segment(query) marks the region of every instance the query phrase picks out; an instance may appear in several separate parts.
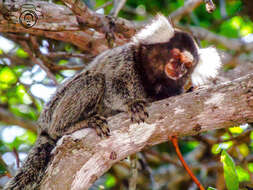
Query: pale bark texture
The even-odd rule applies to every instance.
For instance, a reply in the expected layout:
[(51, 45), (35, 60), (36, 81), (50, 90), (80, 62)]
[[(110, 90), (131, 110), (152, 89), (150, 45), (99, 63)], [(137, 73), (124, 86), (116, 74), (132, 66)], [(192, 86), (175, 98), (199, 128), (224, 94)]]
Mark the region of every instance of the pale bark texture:
[(134, 153), (142, 150), (143, 148), (152, 146), (167, 141), (169, 137), (173, 135), (180, 136), (194, 135), (206, 131), (234, 126), (245, 123), (253, 122), (253, 73), (242, 78), (229, 82), (217, 85), (213, 87), (199, 89), (193, 92), (169, 98), (158, 102), (154, 102), (148, 109), (150, 117), (145, 123), (137, 124), (131, 124), (130, 120), (127, 114), (123, 113), (109, 118), (109, 126), (111, 130), (111, 137), (102, 139), (96, 135), (95, 131), (91, 129), (85, 129), (78, 131), (59, 140), (58, 145), (53, 152), (54, 156), (45, 176), (42, 183), (42, 190), (83, 190), (88, 188), (115, 163)]

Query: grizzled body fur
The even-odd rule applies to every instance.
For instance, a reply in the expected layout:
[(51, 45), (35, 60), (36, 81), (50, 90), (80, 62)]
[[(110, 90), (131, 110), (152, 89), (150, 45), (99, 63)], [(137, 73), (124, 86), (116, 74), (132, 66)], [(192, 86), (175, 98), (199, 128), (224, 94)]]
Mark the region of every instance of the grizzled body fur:
[[(38, 121), (39, 127), (39, 134), (37, 142), (34, 147), (30, 152), (26, 161), (15, 177), (6, 185), (5, 190), (26, 190), (39, 189), (40, 183), (51, 156), (50, 152), (55, 146), (56, 141), (65, 134), (79, 129), (85, 126), (74, 125), (81, 121), (86, 120), (89, 127), (94, 128), (100, 136), (104, 135), (109, 136), (109, 130), (107, 126), (106, 118), (122, 111), (129, 112), (132, 122), (143, 122), (148, 116), (145, 107), (146, 103), (182, 93), (183, 88), (200, 59), (197, 45), (190, 35), (181, 31), (172, 28), (165, 17), (160, 16), (153, 24), (158, 29), (152, 29), (156, 38), (161, 36), (156, 33), (162, 33), (162, 38), (157, 40), (152, 38), (147, 34), (143, 37), (139, 33), (132, 42), (105, 52), (101, 54), (83, 71), (67, 81), (58, 89), (56, 93), (46, 105)], [(184, 59), (187, 59), (187, 70), (184, 64), (180, 65)], [(169, 62), (167, 75), (164, 69)], [(186, 58), (182, 58), (181, 53)], [(157, 31), (160, 29), (164, 31)]]

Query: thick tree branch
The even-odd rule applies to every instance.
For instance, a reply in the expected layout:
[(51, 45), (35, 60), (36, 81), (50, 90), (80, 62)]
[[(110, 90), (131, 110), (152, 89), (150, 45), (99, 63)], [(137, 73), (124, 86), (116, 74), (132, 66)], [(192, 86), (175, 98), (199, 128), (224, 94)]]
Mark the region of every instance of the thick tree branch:
[(144, 123), (139, 124), (131, 124), (128, 115), (124, 113), (111, 117), (108, 121), (111, 132), (110, 138), (102, 139), (97, 136), (94, 130), (90, 129), (84, 129), (63, 137), (58, 143), (57, 147), (54, 151), (54, 156), (52, 161), (43, 180), (42, 186), (42, 190), (54, 189), (55, 190), (61, 189), (82, 190), (87, 189), (115, 163), (129, 155), (142, 150), (144, 147), (151, 146), (167, 141), (170, 136), (175, 135), (181, 136), (192, 135), (202, 132), (216, 129), (229, 127), (249, 122), (253, 122), (253, 73), (245, 77), (209, 88), (203, 88), (194, 92), (181, 95), (153, 103), (148, 109), (150, 116), (148, 120)]
[[(95, 56), (109, 48), (105, 35), (106, 32), (112, 32), (115, 34), (116, 38), (114, 42), (117, 45), (121, 45), (127, 42), (136, 32), (136, 25), (124, 19), (99, 14), (87, 8), (87, 6), (81, 1), (77, 0), (63, 0), (72, 10), (72, 11), (65, 6), (55, 4), (42, 1), (28, 1), (39, 8), (43, 15), (39, 17), (37, 25), (27, 29), (19, 24), (15, 24), (10, 21), (7, 21), (3, 16), (3, 5), (0, 1), (0, 32), (28, 33), (35, 35), (63, 41), (71, 43), (90, 54)], [(201, 27), (182, 27), (189, 30), (198, 38), (214, 43), (221, 44), (228, 49), (242, 52), (245, 51), (251, 51), (253, 48), (253, 43), (247, 43), (240, 39), (230, 39), (213, 33)], [(186, 4), (171, 14), (170, 17), (175, 21), (191, 11), (203, 1), (201, 0), (191, 0), (186, 2)], [(20, 6), (25, 3), (29, 2), (26, 0), (16, 1), (8, 4)], [(106, 30), (108, 25), (111, 31)], [(17, 19), (20, 13), (16, 15)], [(82, 25), (82, 29), (80, 29), (80, 24)], [(95, 29), (95, 31), (90, 29), (90, 28)]]
[(77, 15), (78, 21), (85, 25), (87, 27), (93, 28), (98, 31), (103, 33), (108, 31), (105, 31), (105, 26), (113, 26), (113, 32), (119, 33), (123, 34), (126, 38), (130, 38), (135, 32), (135, 28), (133, 24), (127, 20), (120, 18), (116, 18), (97, 13), (91, 10), (85, 5), (83, 1), (79, 0), (62, 0), (65, 4), (69, 6), (73, 12)]
[[(86, 28), (81, 30), (78, 22), (77, 21), (77, 16), (68, 8), (66, 6), (50, 3), (43, 1), (32, 1), (23, 0), (19, 1), (16, 1), (5, 3), (0, 2), (0, 32), (28, 33), (33, 35), (42, 36), (53, 39), (71, 43), (75, 45), (81, 49), (91, 53), (92, 55), (96, 55), (108, 49), (108, 45), (104, 34), (100, 33), (103, 28), (101, 24), (102, 20), (104, 23), (109, 22), (115, 24), (115, 28), (114, 32), (117, 34), (123, 32), (129, 38), (116, 38), (115, 43), (119, 45), (123, 44), (132, 36), (135, 31), (134, 26), (131, 22), (123, 19), (118, 19), (111, 21), (111, 16), (110, 18), (104, 15), (101, 15), (89, 10), (89, 18), (92, 23), (87, 25)], [(13, 13), (13, 20), (6, 20), (3, 15), (4, 15), (4, 11), (11, 12), (5, 7), (10, 6), (8, 7), (14, 6), (21, 7), (26, 3), (31, 4), (35, 6), (37, 11), (38, 21), (33, 27), (25, 29), (18, 21), (21, 11)], [(96, 23), (97, 22), (93, 20), (99, 16), (100, 22)], [(93, 31), (89, 29), (90, 27), (98, 31)], [(80, 18), (82, 21), (83, 17)]]

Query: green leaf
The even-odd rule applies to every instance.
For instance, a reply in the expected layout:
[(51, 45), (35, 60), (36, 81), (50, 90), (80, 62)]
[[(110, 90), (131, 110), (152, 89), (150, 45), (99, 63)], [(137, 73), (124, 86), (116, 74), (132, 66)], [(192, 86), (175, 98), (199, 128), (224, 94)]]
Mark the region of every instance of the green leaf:
[(25, 144), (23, 143), (25, 142), (16, 137), (17, 138), (13, 139), (15, 140), (10, 143), (6, 143), (6, 144), (12, 151), (15, 147), (15, 149), (18, 149), (21, 144)]
[(180, 148), (182, 152), (182, 154), (185, 154), (190, 152), (196, 148), (199, 144), (199, 142), (195, 141), (188, 141), (187, 143), (183, 142), (185, 143), (180, 143)]
[(229, 128), (229, 131), (234, 134), (241, 134), (244, 130), (239, 126), (237, 127), (233, 127)]
[(35, 134), (32, 132), (28, 130), (24, 133), (24, 134), (18, 137), (17, 138), (22, 141), (29, 145), (33, 145), (35, 143), (36, 139), (36, 134)]
[(250, 134), (250, 139), (253, 140), (253, 130)]
[(223, 163), (224, 173), (225, 180), (228, 190), (238, 190), (239, 188), (239, 181), (238, 176), (236, 170), (235, 164), (232, 157), (224, 150), (223, 149), (221, 156), (221, 162)]
[(219, 154), (221, 150), (221, 146), (220, 148), (219, 144), (214, 144), (211, 149), (212, 153), (215, 154)]
[(66, 44), (65, 47), (65, 51), (70, 52), (68, 53), (73, 52), (73, 48), (70, 44)]
[(229, 2), (229, 6), (226, 6), (227, 12), (229, 17), (230, 15), (232, 16), (237, 14), (235, 13), (237, 13), (242, 9), (243, 3), (242, 4), (241, 0), (236, 0), (238, 1), (231, 1)]
[(247, 144), (243, 143), (244, 144), (240, 144), (238, 147), (241, 154), (245, 157), (249, 155), (250, 154), (250, 150)]
[(212, 187), (208, 187), (208, 189), (206, 190), (216, 190), (216, 189)]
[(21, 76), (23, 72), (27, 69), (24, 65), (18, 65), (14, 67), (13, 68), (13, 72), (15, 72), (16, 76), (19, 77)]
[(114, 176), (109, 174), (107, 176), (106, 174), (106, 179), (105, 186), (108, 188), (110, 188), (116, 185), (116, 180)]
[(253, 31), (252, 26), (253, 28), (253, 25), (251, 24), (245, 24), (241, 27), (240, 32), (241, 36), (245, 36), (251, 34)]
[(2, 175), (6, 173), (7, 172), (7, 168), (8, 168), (6, 164), (2, 158), (0, 158), (0, 175)]
[[(0, 140), (0, 153), (3, 154), (9, 150), (8, 148), (2, 140)], [(1, 164), (1, 160), (0, 162)]]
[(59, 65), (66, 65), (68, 62), (68, 60), (63, 59), (59, 61), (58, 64)]
[(249, 163), (248, 166), (249, 171), (253, 173), (253, 163)]
[(217, 154), (221, 152), (221, 150), (225, 149), (226, 150), (232, 146), (233, 145), (233, 141), (229, 141), (227, 142), (226, 142), (218, 144), (214, 144), (212, 147), (212, 152), (213, 154)]
[(238, 176), (239, 182), (248, 181), (250, 181), (250, 176), (247, 170), (246, 170), (239, 166), (238, 167), (237, 165), (236, 170), (238, 174)]
[(243, 22), (243, 20), (240, 16), (236, 16), (222, 23), (220, 27), (220, 34), (221, 34), (228, 37), (232, 38), (236, 38), (239, 37), (239, 30)]
[(23, 50), (22, 48), (18, 48), (16, 52), (16, 55), (21, 58), (25, 58), (24, 59), (28, 57), (28, 53)]
[(0, 69), (0, 83), (12, 84), (16, 83), (17, 79), (17, 78), (14, 72), (8, 67), (4, 67)]
[(7, 171), (7, 169), (4, 165), (0, 164), (0, 175), (2, 175), (6, 173)]
[(30, 97), (26, 91), (25, 87), (22, 85), (18, 85), (16, 89), (16, 92), (18, 97), (20, 101), (21, 102), (25, 104), (31, 104), (32, 102), (31, 98)]

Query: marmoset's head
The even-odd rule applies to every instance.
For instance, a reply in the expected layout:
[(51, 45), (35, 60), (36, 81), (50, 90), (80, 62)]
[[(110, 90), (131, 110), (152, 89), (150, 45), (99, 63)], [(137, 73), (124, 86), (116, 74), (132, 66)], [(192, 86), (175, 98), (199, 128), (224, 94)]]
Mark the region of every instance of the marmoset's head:
[(220, 58), (216, 49), (211, 47), (207, 48), (200, 48), (194, 39), (191, 34), (178, 29), (174, 28), (168, 20), (163, 15), (158, 15), (153, 21), (150, 25), (148, 25), (133, 37), (133, 42), (139, 44), (141, 48), (140, 57), (141, 61), (145, 64), (145, 68), (148, 76), (152, 81), (152, 78), (157, 79), (157, 76), (161, 76), (162, 79), (166, 77), (171, 80), (180, 80), (187, 77), (187, 75), (191, 75), (193, 85), (200, 85), (205, 83), (211, 78), (216, 76), (221, 65)]

